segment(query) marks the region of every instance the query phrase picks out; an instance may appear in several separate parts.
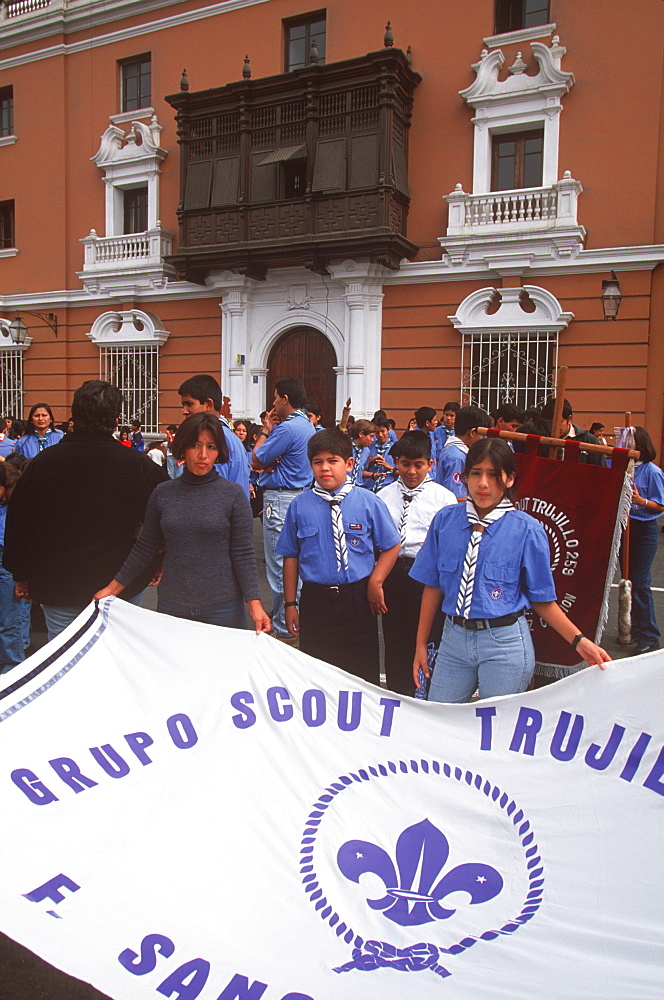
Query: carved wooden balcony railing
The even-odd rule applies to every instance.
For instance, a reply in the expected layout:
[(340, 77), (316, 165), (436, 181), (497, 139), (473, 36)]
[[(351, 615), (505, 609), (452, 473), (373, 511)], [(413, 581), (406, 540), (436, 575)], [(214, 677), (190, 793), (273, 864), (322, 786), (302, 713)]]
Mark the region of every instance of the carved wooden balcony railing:
[(268, 268), (301, 265), (323, 272), (328, 262), (358, 256), (396, 269), (403, 257), (412, 257), (418, 249), (405, 238), (409, 200), (408, 177), (408, 137), (414, 90), (420, 79), (401, 50), (388, 48), (356, 59), (321, 66), (313, 65), (287, 74), (256, 80), (247, 79), (205, 92), (181, 92), (165, 99), (176, 109), (181, 156), (181, 189), (179, 249), (169, 260), (189, 279), (202, 281), (211, 270), (234, 269), (261, 279)]

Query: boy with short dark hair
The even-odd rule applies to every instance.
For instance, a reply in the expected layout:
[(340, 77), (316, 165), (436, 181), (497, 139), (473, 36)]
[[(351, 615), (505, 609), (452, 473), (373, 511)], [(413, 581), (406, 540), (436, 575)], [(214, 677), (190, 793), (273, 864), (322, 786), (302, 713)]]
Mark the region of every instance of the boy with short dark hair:
[[(386, 504), (401, 538), (401, 547), (398, 558), (384, 585), (385, 601), (388, 611), (382, 618), (383, 633), (385, 645), (385, 670), (388, 688), (401, 694), (412, 695), (414, 691), (412, 665), (414, 659), (423, 585), (409, 576), (409, 572), (422, 545), (433, 517), (442, 507), (456, 503), (455, 495), (431, 479), (430, 474), (432, 468), (430, 439), (426, 433), (416, 430), (404, 434), (392, 451), (397, 463), (398, 480), (381, 491), (379, 497)], [(442, 614), (439, 615), (432, 629), (432, 638), (439, 640), (442, 629)]]
[[(315, 482), (314, 487), (295, 497), (289, 506), (276, 551), (283, 559), (283, 579), (287, 626), (291, 635), (300, 637), (299, 650), (333, 664), (375, 684), (379, 684), (379, 656), (377, 615), (387, 612), (382, 586), (399, 553), (400, 538), (385, 505), (369, 491), (356, 488), (348, 479), (353, 463), (350, 438), (336, 428), (321, 431), (308, 441), (308, 453)], [(296, 598), (298, 571), (302, 581), (299, 610)], [(374, 553), (376, 548), (381, 552), (376, 562)]]
[(444, 404), (442, 418), (435, 432), (435, 437), (438, 444), (439, 455), (449, 439), (455, 435), (455, 425), (456, 415), (461, 407), (456, 401), (449, 401)]
[(463, 478), (466, 456), (470, 446), (482, 437), (477, 431), (477, 427), (492, 427), (492, 419), (486, 411), (478, 407), (467, 406), (460, 409), (457, 414), (455, 424), (455, 436), (450, 438), (443, 449), (438, 465), (436, 476), (436, 481), (451, 491), (460, 500), (467, 500), (467, 490)]
[(431, 442), (431, 459), (433, 463), (433, 470), (435, 471), (440, 453), (443, 446), (436, 437), (435, 433), (438, 426), (438, 422), (435, 409), (427, 406), (421, 406), (414, 412), (414, 416), (418, 429), (428, 434)]
[(141, 423), (136, 420), (130, 420), (131, 428), (131, 447), (139, 452), (144, 453), (145, 446), (143, 437), (141, 433)]
[(369, 447), (375, 440), (375, 428), (371, 421), (364, 419), (359, 419), (348, 426), (348, 434), (352, 443), (353, 468), (350, 474), (350, 479), (354, 485), (363, 486), (363, 471), (369, 458)]
[(368, 459), (362, 473), (363, 479), (362, 485), (376, 493), (397, 479), (394, 464), (389, 455), (392, 444), (389, 438), (391, 428), (386, 417), (375, 417), (373, 423), (375, 430), (375, 440), (369, 447)]

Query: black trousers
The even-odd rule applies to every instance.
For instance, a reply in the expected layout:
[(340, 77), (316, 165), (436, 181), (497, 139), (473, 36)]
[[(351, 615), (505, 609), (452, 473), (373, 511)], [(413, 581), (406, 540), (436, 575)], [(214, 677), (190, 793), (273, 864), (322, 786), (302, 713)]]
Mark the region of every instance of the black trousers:
[(370, 609), (367, 596), (367, 577), (355, 583), (343, 585), (337, 590), (314, 583), (303, 582), (300, 596), (299, 617), (300, 621), (299, 650), (341, 668), (356, 676), (375, 684), (379, 684), (379, 652), (377, 619)]
[[(382, 624), (385, 647), (385, 669), (387, 686), (390, 690), (406, 695), (414, 695), (413, 665), (423, 585), (408, 575), (414, 559), (399, 558), (384, 584), (384, 592), (388, 613), (382, 616)], [(428, 640), (439, 644), (442, 631), (444, 617), (439, 608)]]

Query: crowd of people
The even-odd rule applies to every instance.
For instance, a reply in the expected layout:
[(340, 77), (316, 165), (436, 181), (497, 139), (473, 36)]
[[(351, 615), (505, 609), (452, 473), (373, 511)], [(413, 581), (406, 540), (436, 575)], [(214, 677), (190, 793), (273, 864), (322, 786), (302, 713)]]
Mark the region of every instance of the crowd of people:
[[(484, 437), (485, 427), (598, 444), (603, 442), (574, 423), (572, 408), (565, 399), (559, 426), (553, 427), (554, 399), (529, 412), (505, 403), (493, 413), (449, 400), (441, 410), (420, 406), (399, 438), (394, 421), (381, 409), (370, 419), (354, 419), (346, 409), (338, 426), (323, 428), (321, 409), (297, 377), (277, 380), (271, 407), (258, 421), (231, 419), (230, 402), (212, 375), (191, 376), (178, 388), (184, 421), (168, 426), (165, 442), (146, 442), (139, 421), (120, 426), (123, 397), (111, 383), (88, 380), (74, 394), (70, 420), (58, 430), (48, 404), (32, 405), (25, 425), (8, 416), (0, 421), (0, 670), (10, 669), (23, 660), (30, 641), (30, 602), (41, 606), (50, 640), (75, 620), (92, 599), (113, 596), (140, 604), (147, 584), (158, 584), (157, 612), (214, 625), (256, 629), (372, 682), (380, 683), (378, 618), (382, 619), (387, 687), (396, 692), (448, 702), (467, 702), (478, 689), (482, 698), (525, 691), (533, 674), (535, 655), (525, 613), (529, 608), (576, 649), (580, 660), (603, 668), (609, 654), (577, 629), (556, 603), (547, 535), (540, 523), (512, 503), (521, 440)], [(630, 573), (633, 586), (633, 633), (636, 653), (660, 646), (650, 587), (650, 570), (657, 546), (657, 519), (664, 510), (664, 477), (647, 430), (638, 426), (631, 524)], [(253, 540), (253, 516), (262, 518), (266, 574), (271, 594), (270, 615), (261, 605)], [(600, 452), (582, 452), (581, 461), (607, 464)]]

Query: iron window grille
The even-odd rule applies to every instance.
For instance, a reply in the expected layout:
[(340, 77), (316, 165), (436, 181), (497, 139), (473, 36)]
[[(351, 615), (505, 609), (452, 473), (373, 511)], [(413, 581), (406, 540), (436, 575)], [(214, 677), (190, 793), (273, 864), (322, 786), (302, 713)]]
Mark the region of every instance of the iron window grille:
[(0, 415), (10, 415), (21, 420), (23, 413), (23, 350), (7, 348), (0, 351)]
[(159, 346), (136, 345), (122, 347), (118, 346), (104, 347), (100, 348), (100, 378), (117, 386), (123, 393), (125, 400), (120, 423), (128, 425), (134, 420), (141, 423), (143, 432), (150, 434), (158, 433)]
[(490, 413), (504, 403), (510, 403), (522, 409), (540, 405), (555, 392), (555, 377), (558, 347), (558, 333), (547, 331), (526, 331), (522, 332), (490, 332), (462, 335), (461, 396), (463, 405), (479, 406)]

